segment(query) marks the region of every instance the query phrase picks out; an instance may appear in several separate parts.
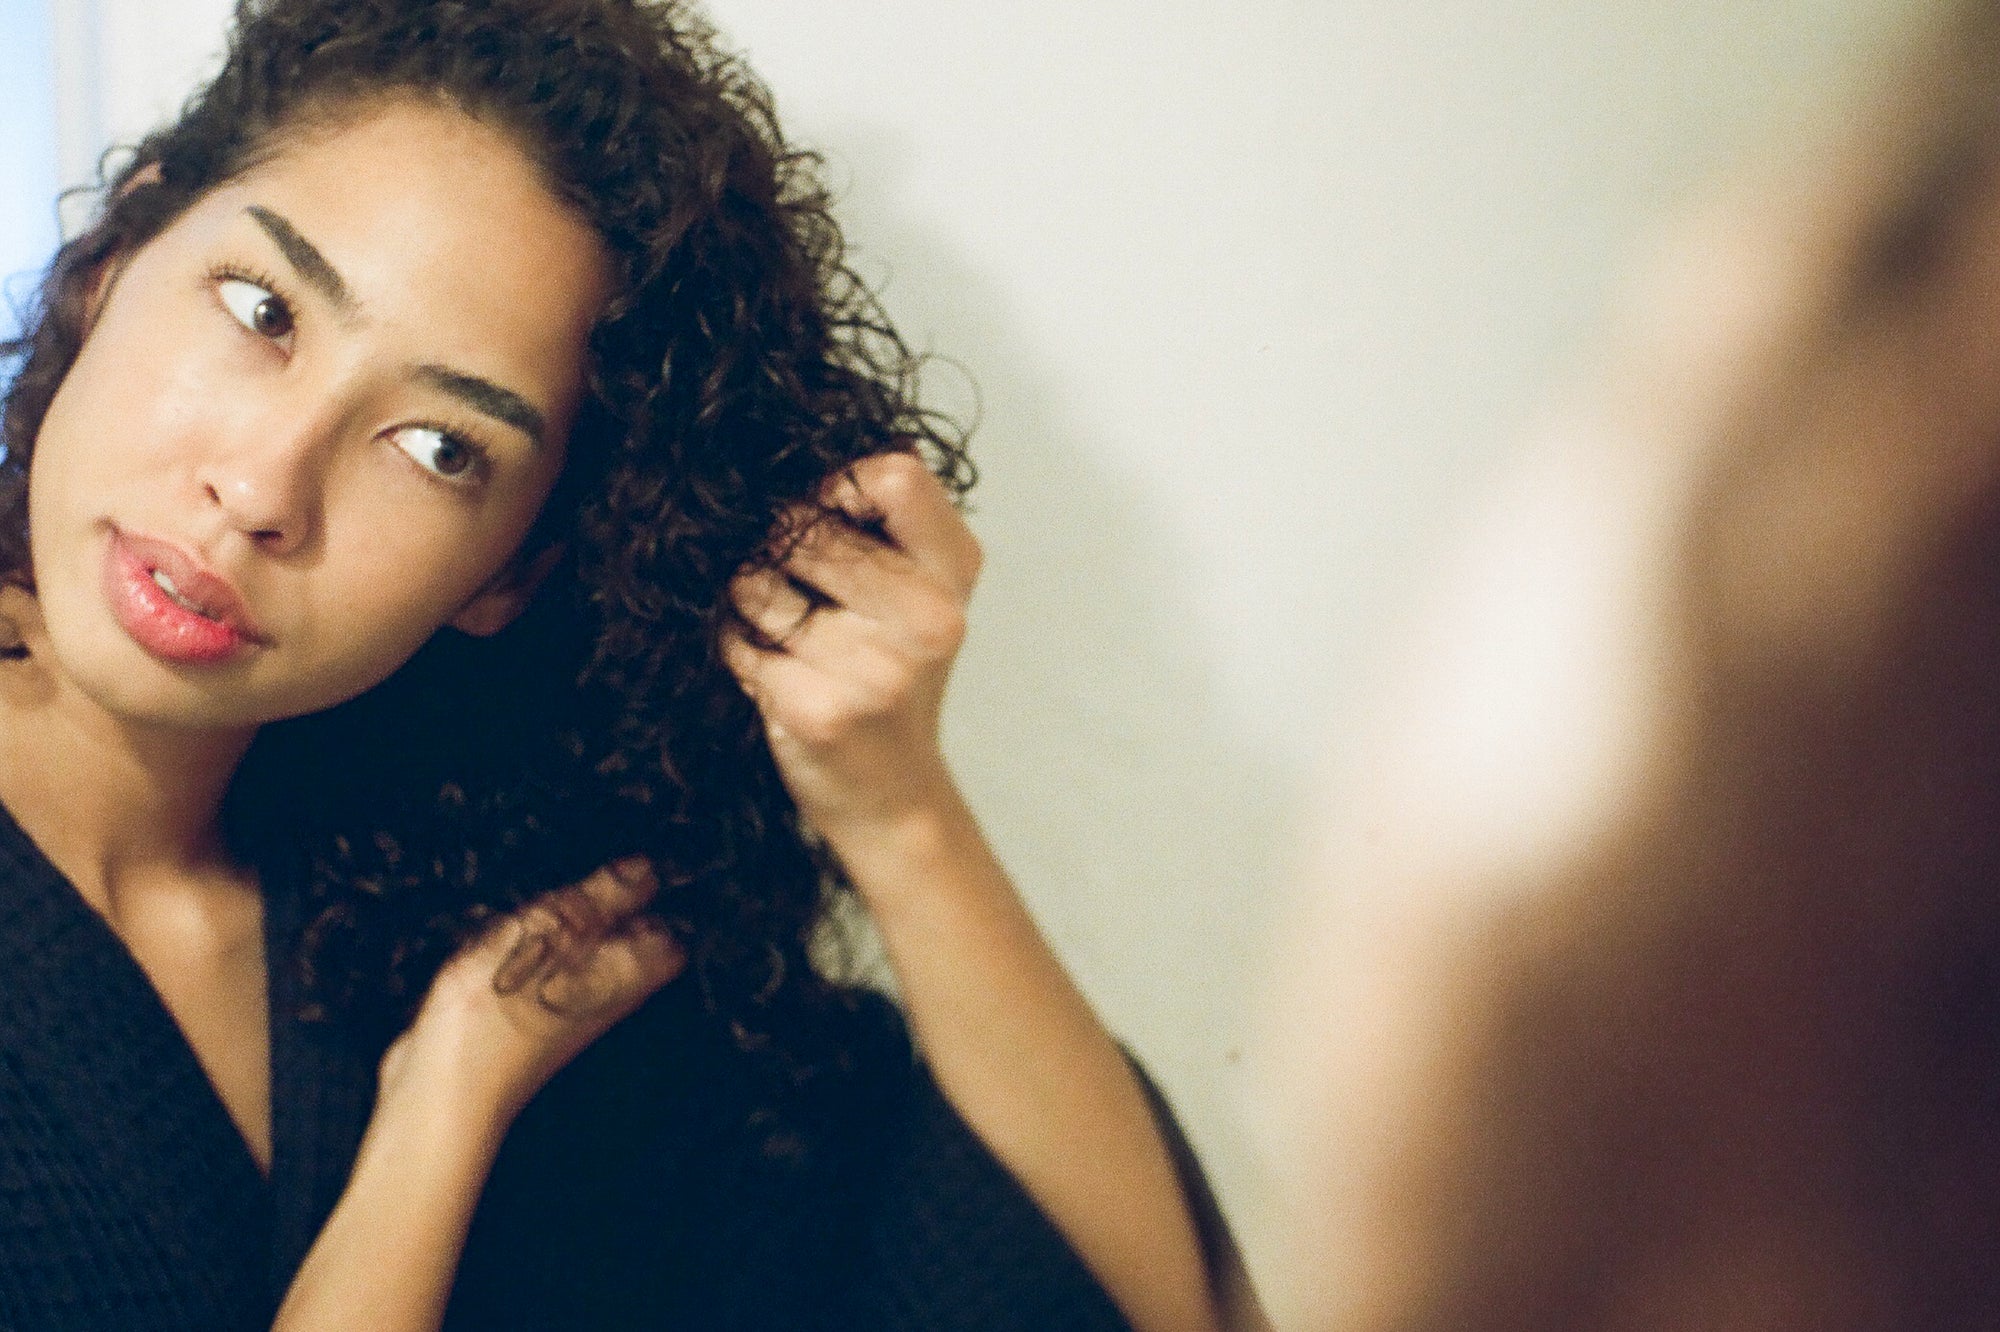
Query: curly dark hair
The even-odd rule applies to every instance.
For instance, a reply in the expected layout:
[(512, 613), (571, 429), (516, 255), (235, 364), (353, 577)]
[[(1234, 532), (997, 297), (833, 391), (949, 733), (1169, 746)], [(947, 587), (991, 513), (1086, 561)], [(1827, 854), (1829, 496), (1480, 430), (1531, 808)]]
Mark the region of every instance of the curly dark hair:
[(770, 1076), (773, 1108), (841, 1064), (848, 983), (814, 965), (815, 939), (843, 885), (837, 867), (810, 845), (772, 763), (758, 716), (720, 659), (718, 637), (734, 620), (726, 589), (741, 568), (780, 557), (779, 521), (854, 460), (891, 449), (919, 450), (954, 494), (972, 483), (962, 430), (918, 401), (915, 358), (848, 266), (815, 155), (786, 144), (767, 92), (686, 4), (640, 0), (239, 0), (225, 66), (103, 182), (101, 216), (57, 253), (19, 339), (0, 348), (17, 366), (0, 421), (0, 577), (33, 588), (26, 529), (28, 470), (42, 418), (87, 335), (87, 295), (95, 275), (148, 242), (203, 195), (282, 149), (293, 132), (355, 116), (387, 97), (417, 97), (452, 107), (510, 133), (557, 195), (595, 226), (614, 261), (614, 294), (588, 342), (588, 391), (561, 476), (527, 543), (564, 554), (526, 615), (491, 640), (442, 632), (384, 684), (330, 711), (265, 726), (239, 770), (223, 812), (233, 848), (262, 872), (303, 878), (310, 921), (303, 960), (315, 1006), (383, 1038), (406, 1021), (439, 964), (488, 919), (622, 854), (650, 856), (662, 883), (655, 910), (685, 944), (705, 1005)]

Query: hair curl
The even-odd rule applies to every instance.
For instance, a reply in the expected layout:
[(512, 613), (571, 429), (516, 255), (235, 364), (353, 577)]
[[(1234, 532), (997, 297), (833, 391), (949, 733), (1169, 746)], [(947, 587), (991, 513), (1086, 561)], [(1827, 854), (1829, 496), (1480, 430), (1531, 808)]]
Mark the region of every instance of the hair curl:
[(767, 92), (686, 4), (637, 0), (240, 0), (222, 71), (105, 180), (100, 217), (57, 253), (19, 339), (0, 348), (18, 366), (0, 420), (0, 576), (32, 588), (26, 526), (27, 474), (41, 420), (86, 336), (90, 284), (212, 190), (284, 148), (301, 129), (340, 123), (391, 97), (446, 104), (510, 133), (559, 196), (596, 227), (614, 261), (615, 293), (589, 337), (588, 390), (562, 474), (528, 541), (564, 551), (556, 572), (518, 623), (490, 640), (443, 632), (386, 682), (337, 709), (266, 726), (238, 772), (223, 815), (237, 853), (262, 871), (303, 877), (310, 919), (304, 961), (314, 1002), (379, 1035), (405, 1022), (440, 962), (491, 918), (620, 854), (647, 854), (662, 881), (655, 909), (685, 944), (705, 1003), (769, 1076), (771, 1112), (843, 1062), (847, 988), (814, 967), (812, 944), (842, 883), (837, 868), (810, 847), (773, 766), (757, 715), (721, 661), (717, 641), (735, 614), (725, 591), (740, 568), (777, 559), (777, 525), (843, 467), (885, 449), (919, 449), (955, 494), (973, 480), (961, 430), (918, 402), (915, 358), (847, 264), (815, 156), (786, 144)]

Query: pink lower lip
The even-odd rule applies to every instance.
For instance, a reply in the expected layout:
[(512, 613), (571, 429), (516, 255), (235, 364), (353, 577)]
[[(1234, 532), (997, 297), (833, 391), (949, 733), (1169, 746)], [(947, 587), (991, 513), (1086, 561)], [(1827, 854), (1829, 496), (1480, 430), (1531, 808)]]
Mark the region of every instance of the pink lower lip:
[(235, 627), (179, 606), (154, 580), (152, 570), (115, 533), (108, 548), (104, 568), (104, 587), (116, 620), (132, 639), (152, 655), (175, 664), (210, 664), (221, 662), (247, 647), (250, 643)]

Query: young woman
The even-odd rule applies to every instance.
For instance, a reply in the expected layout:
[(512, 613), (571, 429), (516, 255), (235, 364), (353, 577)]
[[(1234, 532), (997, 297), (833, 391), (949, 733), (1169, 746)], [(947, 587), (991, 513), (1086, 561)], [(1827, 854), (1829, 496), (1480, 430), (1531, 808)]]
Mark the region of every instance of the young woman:
[[(1046, 949), (953, 787), (937, 748), (937, 711), (980, 553), (950, 501), (970, 478), (959, 440), (915, 401), (912, 360), (848, 272), (809, 159), (785, 147), (762, 91), (681, 6), (620, 0), (245, 0), (222, 73), (109, 180), (100, 218), (59, 253), (14, 359), (0, 481), (0, 604), (14, 637), (0, 685), (0, 1325), (23, 1328), (464, 1327), (1210, 1327), (1216, 1234), (1192, 1219), (1199, 1183), (1155, 1101)], [(870, 910), (893, 967), (921, 1064), (894, 1009), (823, 971), (827, 911), (850, 891)]]

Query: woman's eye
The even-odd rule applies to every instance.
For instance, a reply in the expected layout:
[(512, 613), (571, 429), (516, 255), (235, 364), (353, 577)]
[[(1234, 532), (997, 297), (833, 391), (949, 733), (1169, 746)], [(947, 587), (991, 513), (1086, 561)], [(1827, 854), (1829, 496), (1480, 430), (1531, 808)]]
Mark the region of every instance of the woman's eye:
[(395, 444), (422, 467), (440, 477), (450, 480), (471, 479), (480, 459), (478, 449), (436, 427), (410, 426), (398, 429), (393, 436)]
[(293, 331), (293, 315), (284, 300), (256, 283), (241, 278), (228, 278), (221, 281), (218, 288), (220, 299), (232, 316), (247, 329), (272, 340), (282, 339)]

